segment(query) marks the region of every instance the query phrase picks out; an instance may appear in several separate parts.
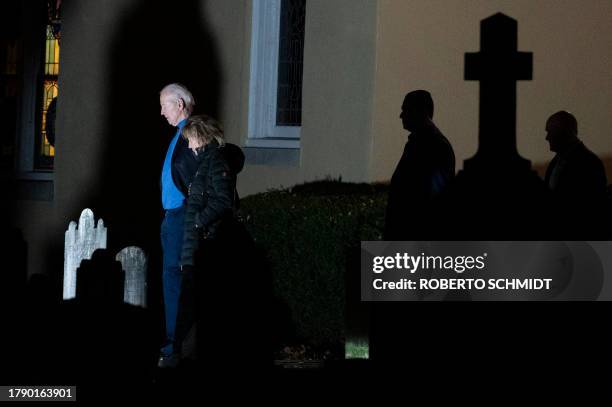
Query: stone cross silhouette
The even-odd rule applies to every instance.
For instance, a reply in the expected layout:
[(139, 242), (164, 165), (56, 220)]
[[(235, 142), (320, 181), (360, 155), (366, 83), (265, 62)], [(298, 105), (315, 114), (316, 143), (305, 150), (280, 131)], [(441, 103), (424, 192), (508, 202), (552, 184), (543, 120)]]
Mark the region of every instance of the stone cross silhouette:
[(465, 168), (472, 166), (503, 166), (507, 169), (514, 166), (530, 167), (530, 162), (519, 156), (516, 146), (516, 81), (521, 80), (532, 80), (532, 53), (517, 51), (517, 21), (501, 13), (498, 13), (481, 21), (481, 50), (477, 53), (465, 53), (465, 80), (480, 81), (479, 136), (479, 148), (475, 156), (465, 162)]

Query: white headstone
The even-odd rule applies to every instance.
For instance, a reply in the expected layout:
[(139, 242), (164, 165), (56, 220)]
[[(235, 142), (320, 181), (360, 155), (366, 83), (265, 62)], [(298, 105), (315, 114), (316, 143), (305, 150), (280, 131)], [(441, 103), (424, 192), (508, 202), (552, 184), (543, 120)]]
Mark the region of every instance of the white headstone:
[(97, 249), (106, 249), (107, 241), (107, 232), (102, 219), (98, 220), (97, 228), (95, 225), (93, 212), (89, 209), (84, 209), (80, 216), (78, 228), (76, 222), (71, 221), (65, 235), (64, 271), (63, 292), (63, 300), (74, 298), (76, 294), (76, 271), (83, 259), (91, 259), (93, 252)]
[(137, 306), (146, 307), (147, 301), (147, 259), (143, 250), (139, 247), (131, 246), (123, 249), (116, 255), (116, 260), (121, 262), (123, 270), (125, 274), (124, 293), (124, 302)]

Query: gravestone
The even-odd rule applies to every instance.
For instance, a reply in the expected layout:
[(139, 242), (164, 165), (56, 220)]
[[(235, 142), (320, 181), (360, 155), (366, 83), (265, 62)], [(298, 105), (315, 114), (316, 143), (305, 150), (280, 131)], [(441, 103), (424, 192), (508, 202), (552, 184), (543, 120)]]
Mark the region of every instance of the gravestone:
[[(77, 283), (77, 271), (83, 260), (90, 260), (95, 250), (107, 248), (107, 230), (102, 219), (98, 220), (97, 228), (94, 224), (94, 213), (89, 209), (85, 209), (81, 214), (78, 226), (73, 220), (69, 225), (68, 229), (65, 234), (64, 274), (63, 287), (63, 300), (75, 298)], [(115, 257), (115, 260), (120, 262), (125, 275), (124, 290), (124, 302), (134, 305), (143, 307), (147, 307), (147, 259), (143, 250), (134, 246), (123, 248)]]
[(63, 295), (63, 299), (66, 300), (74, 298), (76, 294), (76, 271), (83, 259), (91, 259), (93, 252), (97, 249), (106, 249), (107, 243), (107, 232), (102, 219), (98, 219), (97, 228), (95, 225), (93, 212), (89, 209), (84, 209), (81, 214), (79, 219), (78, 228), (76, 222), (71, 221), (65, 235), (64, 262)]
[(125, 274), (124, 293), (124, 302), (130, 304), (147, 308), (147, 259), (143, 250), (139, 247), (131, 246), (125, 248), (118, 253), (116, 257), (117, 261), (121, 262), (123, 270)]

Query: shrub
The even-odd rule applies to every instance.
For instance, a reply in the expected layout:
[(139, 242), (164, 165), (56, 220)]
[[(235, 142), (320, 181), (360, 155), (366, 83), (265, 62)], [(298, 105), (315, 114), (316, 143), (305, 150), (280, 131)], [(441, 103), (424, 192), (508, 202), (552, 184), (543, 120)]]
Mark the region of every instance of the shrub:
[(387, 186), (379, 184), (355, 184), (336, 181), (320, 181), (303, 184), (287, 189), (269, 191), (244, 198), (241, 204), (241, 210), (246, 220), (246, 225), (258, 246), (264, 250), (271, 269), (274, 296), (286, 304), (298, 339), (312, 346), (334, 348), (343, 343), (345, 335), (345, 308), (346, 302), (345, 273), (349, 250), (359, 252), (360, 240), (381, 240), (387, 196)]

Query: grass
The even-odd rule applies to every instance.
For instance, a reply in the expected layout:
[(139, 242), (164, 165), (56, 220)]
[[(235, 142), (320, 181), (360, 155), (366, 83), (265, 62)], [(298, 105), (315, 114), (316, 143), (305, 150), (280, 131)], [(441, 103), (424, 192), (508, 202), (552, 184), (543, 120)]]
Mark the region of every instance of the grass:
[(345, 348), (345, 359), (369, 359), (369, 344), (367, 340), (361, 339), (356, 340), (347, 340)]

